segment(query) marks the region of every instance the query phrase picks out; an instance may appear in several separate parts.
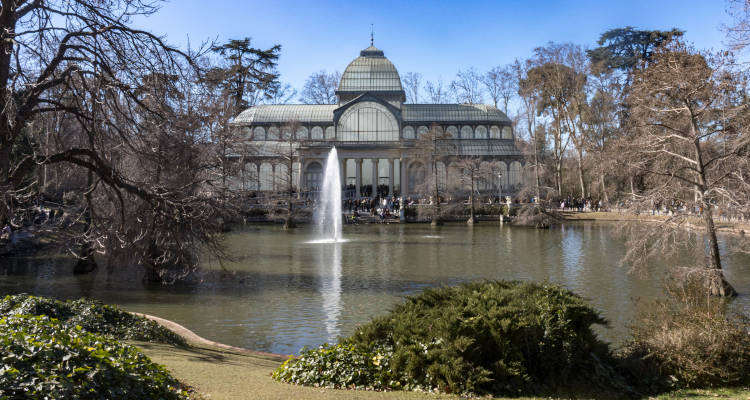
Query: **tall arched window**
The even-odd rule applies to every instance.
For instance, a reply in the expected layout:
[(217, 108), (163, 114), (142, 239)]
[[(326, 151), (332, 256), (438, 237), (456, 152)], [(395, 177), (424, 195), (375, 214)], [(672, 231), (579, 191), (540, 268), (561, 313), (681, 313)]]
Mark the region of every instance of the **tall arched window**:
[(267, 162), (263, 162), (260, 167), (260, 191), (269, 191), (273, 190), (273, 166)]
[(322, 181), (323, 169), (321, 164), (317, 162), (311, 162), (306, 168), (305, 177), (306, 189), (316, 191), (322, 187)]
[(521, 184), (521, 163), (517, 161), (513, 161), (510, 165), (509, 172), (509, 182), (510, 186), (514, 188), (518, 188)]
[(287, 165), (282, 163), (280, 163), (275, 166), (274, 176), (275, 190), (285, 192), (289, 189), (289, 185), (292, 183), (289, 174), (289, 169)]
[(438, 190), (442, 191), (446, 189), (447, 173), (446, 167), (444, 163), (439, 161), (436, 163), (437, 173)]
[(507, 190), (509, 187), (508, 183), (509, 181), (508, 172), (506, 163), (502, 161), (497, 161), (495, 167), (497, 174), (503, 175), (499, 182), (500, 186), (499, 189)]
[(338, 121), (336, 136), (337, 140), (342, 141), (397, 141), (399, 138), (398, 123), (395, 117), (381, 104), (373, 102), (363, 102), (355, 105), (345, 111)]
[(461, 138), (464, 139), (469, 139), (473, 138), (473, 131), (471, 127), (469, 126), (463, 126), (461, 129)]

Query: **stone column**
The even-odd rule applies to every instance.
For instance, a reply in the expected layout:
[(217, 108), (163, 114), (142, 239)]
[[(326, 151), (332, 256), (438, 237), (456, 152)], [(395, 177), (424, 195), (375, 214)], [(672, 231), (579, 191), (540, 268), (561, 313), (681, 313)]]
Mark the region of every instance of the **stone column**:
[(389, 177), (389, 181), (388, 188), (389, 186), (389, 191), (388, 195), (393, 197), (394, 190), (393, 192), (394, 186), (394, 159), (390, 158), (388, 159)]
[(361, 196), (361, 181), (362, 175), (361, 177), (362, 164), (363, 160), (361, 158), (357, 158), (356, 160), (355, 158), (355, 188), (356, 192), (354, 197), (356, 198), (354, 199), (359, 199)]
[(373, 198), (377, 196), (378, 180), (378, 159), (372, 159), (373, 166), (372, 171), (372, 181), (373, 179), (372, 196)]
[(343, 190), (344, 189), (346, 188), (346, 165), (347, 159), (345, 158), (340, 158), (340, 182)]

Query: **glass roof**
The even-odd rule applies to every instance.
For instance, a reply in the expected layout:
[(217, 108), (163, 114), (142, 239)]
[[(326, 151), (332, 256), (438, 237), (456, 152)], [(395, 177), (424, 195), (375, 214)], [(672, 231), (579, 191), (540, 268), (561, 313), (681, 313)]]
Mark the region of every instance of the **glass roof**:
[(438, 142), (439, 151), (448, 154), (466, 156), (520, 156), (522, 155), (513, 142), (508, 140), (467, 139), (456, 139), (454, 140), (442, 140)]
[(340, 83), (338, 87), (338, 91), (351, 92), (376, 91), (403, 91), (399, 74), (395, 67), (384, 55), (382, 51), (372, 46), (371, 46), (361, 52), (359, 56), (348, 65), (343, 74)]
[(471, 122), (510, 122), (509, 118), (501, 111), (493, 106), (485, 105), (451, 104), (404, 104), (402, 107), (402, 116), (405, 123), (413, 122), (442, 123)]
[(241, 113), (233, 120), (233, 124), (244, 124), (242, 125), (265, 123), (282, 123), (294, 120), (302, 122), (316, 122), (329, 124), (333, 122), (333, 112), (339, 105), (309, 105), (291, 104), (289, 105), (259, 105), (245, 110)]

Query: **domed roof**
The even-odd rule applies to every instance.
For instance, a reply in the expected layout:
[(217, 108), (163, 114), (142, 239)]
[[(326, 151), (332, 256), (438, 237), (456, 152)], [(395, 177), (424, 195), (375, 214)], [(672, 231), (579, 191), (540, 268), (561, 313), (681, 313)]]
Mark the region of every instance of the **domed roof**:
[(395, 91), (399, 92), (403, 92), (400, 77), (395, 67), (384, 55), (383, 51), (371, 46), (361, 51), (360, 56), (355, 59), (348, 65), (343, 74), (338, 89), (339, 92)]

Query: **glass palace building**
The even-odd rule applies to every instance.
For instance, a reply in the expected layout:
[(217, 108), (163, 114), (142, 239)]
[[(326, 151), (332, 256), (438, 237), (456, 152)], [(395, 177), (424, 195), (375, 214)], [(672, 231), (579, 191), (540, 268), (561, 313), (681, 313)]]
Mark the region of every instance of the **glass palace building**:
[[(511, 193), (521, 185), (523, 157), (515, 145), (510, 119), (494, 106), (463, 104), (405, 104), (405, 94), (398, 71), (379, 48), (370, 46), (348, 65), (343, 74), (337, 90), (338, 104), (312, 105), (305, 104), (257, 105), (242, 112), (231, 122), (248, 141), (253, 154), (246, 161), (238, 183), (248, 190), (259, 191), (285, 190), (285, 176), (293, 176), (294, 188), (302, 193), (316, 191), (322, 186), (323, 168), (331, 147), (336, 146), (341, 166), (342, 183), (346, 189), (345, 196), (349, 198), (369, 197), (376, 195), (416, 196), (429, 173), (430, 166), (425, 164), (422, 145), (418, 138), (433, 129), (439, 133), (438, 148), (448, 156), (436, 166), (440, 184), (445, 189), (458, 188), (461, 184), (456, 162), (462, 157), (476, 157), (494, 172), (480, 182), (479, 189), (486, 194)], [(289, 162), (279, 160), (279, 150), (291, 145), (295, 147), (294, 174), (288, 174)]]

